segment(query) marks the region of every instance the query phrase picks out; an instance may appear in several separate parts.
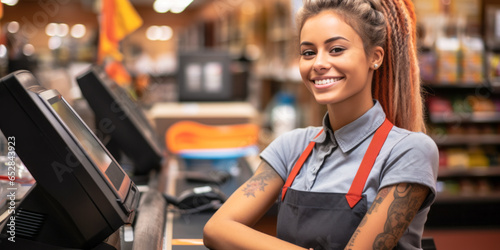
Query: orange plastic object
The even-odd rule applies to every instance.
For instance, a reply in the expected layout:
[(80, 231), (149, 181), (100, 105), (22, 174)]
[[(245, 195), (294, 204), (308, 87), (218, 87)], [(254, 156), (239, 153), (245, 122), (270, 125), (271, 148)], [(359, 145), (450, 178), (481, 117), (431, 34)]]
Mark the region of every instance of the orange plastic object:
[(253, 124), (221, 125), (207, 125), (191, 121), (179, 121), (168, 128), (165, 137), (166, 145), (170, 152), (174, 153), (178, 153), (184, 150), (203, 149), (214, 149), (237, 148), (251, 146), (257, 143), (259, 127)]

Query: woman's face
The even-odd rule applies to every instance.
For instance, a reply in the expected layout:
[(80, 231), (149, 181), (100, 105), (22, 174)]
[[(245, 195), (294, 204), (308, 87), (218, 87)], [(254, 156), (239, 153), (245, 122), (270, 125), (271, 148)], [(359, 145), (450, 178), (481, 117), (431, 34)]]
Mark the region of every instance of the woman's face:
[(300, 60), (299, 65), (300, 71), (304, 84), (314, 96), (317, 102), (321, 104), (333, 104), (349, 102), (355, 104), (362, 98), (368, 98), (371, 102), (371, 81), (373, 73), (371, 67), (373, 67), (373, 58), (368, 58), (364, 50), (363, 43), (360, 37), (353, 28), (346, 23), (338, 15), (331, 11), (324, 11), (306, 20), (301, 31), (300, 40)]

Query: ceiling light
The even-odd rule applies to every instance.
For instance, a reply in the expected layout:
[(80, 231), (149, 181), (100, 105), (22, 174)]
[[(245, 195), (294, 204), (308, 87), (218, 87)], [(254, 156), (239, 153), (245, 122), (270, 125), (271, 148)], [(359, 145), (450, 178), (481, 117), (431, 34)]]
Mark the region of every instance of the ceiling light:
[(10, 22), (9, 22), (7, 26), (7, 29), (9, 33), (17, 33), (19, 30), (20, 26), (18, 22), (14, 21)]
[(18, 2), (18, 0), (2, 0), (1, 2), (9, 6), (13, 6), (17, 4)]
[(53, 37), (49, 38), (48, 45), (49, 49), (54, 50), (55, 50), (61, 47), (62, 43), (62, 41), (61, 37), (55, 36), (51, 36)]
[(71, 29), (71, 33), (70, 33), (72, 37), (77, 38), (82, 38), (86, 33), (86, 29), (85, 25), (81, 24), (74, 24)]
[(49, 23), (46, 27), (45, 31), (48, 36), (55, 36), (57, 34), (58, 24), (54, 23)]
[(35, 51), (35, 47), (31, 44), (26, 44), (25, 46), (24, 44), (23, 50), (23, 54), (28, 57), (33, 55)]
[(154, 10), (158, 13), (165, 13), (169, 11), (172, 6), (172, 0), (156, 0), (153, 5)]

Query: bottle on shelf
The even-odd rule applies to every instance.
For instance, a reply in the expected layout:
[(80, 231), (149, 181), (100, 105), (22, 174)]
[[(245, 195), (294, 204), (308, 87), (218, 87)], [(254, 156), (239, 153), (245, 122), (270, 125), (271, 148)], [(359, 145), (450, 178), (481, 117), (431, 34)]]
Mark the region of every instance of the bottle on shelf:
[(275, 98), (273, 108), (272, 106), (270, 117), (271, 123), (270, 123), (274, 138), (284, 133), (292, 130), (298, 127), (299, 117), (298, 112), (295, 101), (295, 97), (291, 94), (284, 92), (278, 92)]

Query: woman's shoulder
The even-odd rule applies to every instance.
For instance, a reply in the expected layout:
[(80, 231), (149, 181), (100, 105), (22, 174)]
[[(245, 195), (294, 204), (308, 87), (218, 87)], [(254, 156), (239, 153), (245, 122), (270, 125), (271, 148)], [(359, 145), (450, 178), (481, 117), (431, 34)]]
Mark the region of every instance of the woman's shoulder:
[(395, 125), (391, 131), (391, 132), (401, 137), (402, 139), (407, 140), (417, 140), (433, 141), (433, 140), (430, 136), (425, 133), (421, 132), (416, 132), (412, 131), (402, 128), (396, 126)]
[(284, 133), (273, 139), (270, 145), (271, 147), (287, 148), (292, 151), (297, 150), (303, 150), (316, 135), (321, 131), (322, 127), (314, 127), (310, 126), (312, 127), (298, 128), (294, 129), (290, 131)]
[(428, 135), (422, 132), (415, 132), (394, 126), (391, 132), (393, 134), (395, 143), (394, 144), (393, 151), (398, 152), (405, 152), (409, 150), (423, 152), (427, 154), (431, 154), (438, 155), (438, 148), (434, 140)]
[(278, 139), (283, 140), (287, 140), (302, 141), (300, 140), (308, 141), (312, 140), (316, 135), (322, 131), (323, 127), (308, 126), (310, 127), (298, 128), (294, 129), (290, 131), (284, 133), (277, 138)]
[(296, 159), (307, 146), (307, 145), (322, 128), (320, 127), (309, 127), (305, 128), (298, 128), (284, 133), (276, 138), (261, 152), (260, 157), (264, 160), (279, 173), (282, 178), (286, 180), (287, 173), (287, 169), (292, 167)]

